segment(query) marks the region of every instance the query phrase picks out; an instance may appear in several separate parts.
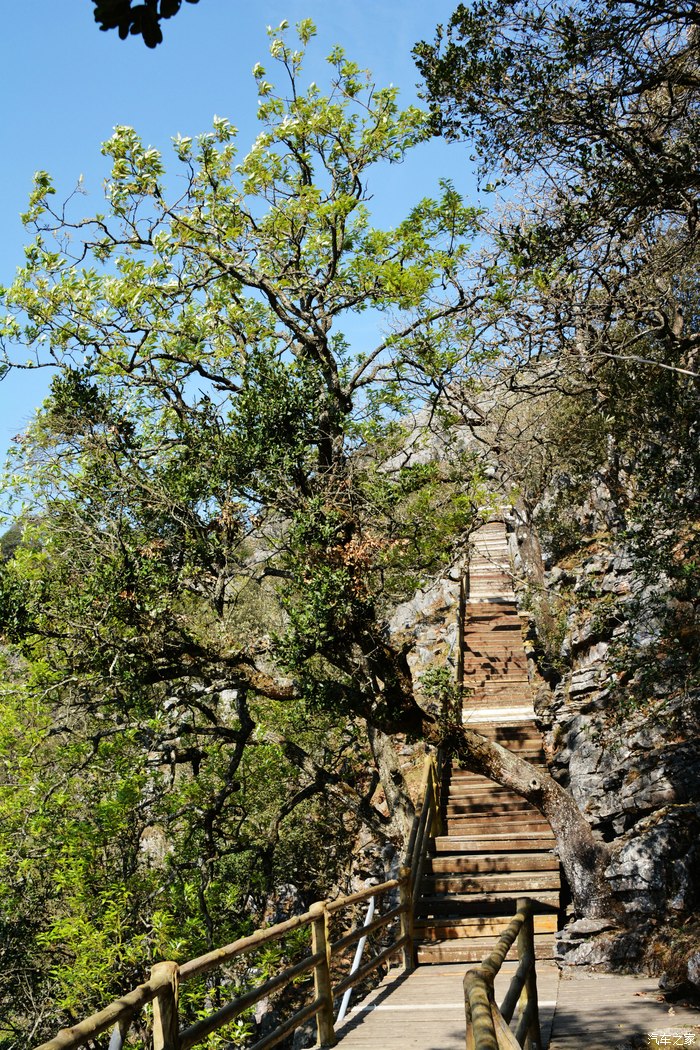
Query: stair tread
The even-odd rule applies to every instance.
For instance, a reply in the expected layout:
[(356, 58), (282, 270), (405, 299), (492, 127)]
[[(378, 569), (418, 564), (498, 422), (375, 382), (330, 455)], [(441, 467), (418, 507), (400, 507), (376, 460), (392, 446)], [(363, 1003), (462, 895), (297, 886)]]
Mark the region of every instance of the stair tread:
[(517, 891), (523, 896), (528, 896), (531, 892), (539, 890), (555, 890), (561, 886), (558, 869), (557, 871), (529, 871), (498, 873), (428, 875), (424, 876), (424, 888), (427, 893), (447, 893), (468, 894), (474, 892), (491, 892), (500, 891), (508, 893)]
[[(473, 917), (434, 919), (417, 919), (414, 924), (415, 935), (421, 939), (454, 939), (472, 936), (489, 936), (491, 931), (503, 932), (512, 920), (512, 916), (471, 916)], [(535, 935), (556, 932), (558, 920), (557, 914), (548, 913), (533, 916)]]
[[(417, 960), (419, 964), (450, 962), (478, 962), (495, 947), (495, 939), (491, 945), (488, 941), (479, 942), (472, 947), (459, 947), (453, 942), (437, 945), (420, 945), (417, 950)], [(554, 938), (550, 936), (546, 944), (535, 945), (535, 957), (540, 960), (554, 959)]]
[(541, 889), (526, 893), (520, 890), (495, 892), (491, 891), (479, 891), (468, 894), (435, 894), (421, 897), (416, 903), (418, 915), (422, 917), (433, 914), (444, 916), (486, 915), (485, 909), (490, 909), (490, 914), (500, 914), (514, 916), (517, 900), (524, 896), (529, 896), (536, 908), (539, 904), (555, 911), (559, 909), (560, 889)]
[[(467, 856), (478, 854), (487, 849), (490, 855), (499, 856), (523, 852), (528, 853), (533, 852), (533, 837), (535, 833), (528, 833), (526, 837), (508, 836), (499, 840), (496, 836), (478, 836), (468, 839), (448, 838), (444, 845), (436, 846), (436, 855), (463, 855)], [(541, 843), (541, 853), (551, 853), (556, 843), (555, 837), (551, 835), (536, 840)], [(460, 843), (455, 847), (455, 842)]]
[[(502, 854), (480, 853), (465, 856), (461, 854), (453, 856), (443, 854), (430, 858), (428, 874), (462, 873), (466, 872), (513, 871), (559, 870), (559, 859), (551, 853), (523, 852), (513, 856)], [(506, 865), (515, 865), (515, 867), (506, 867)]]
[(475, 831), (479, 831), (483, 833), (485, 828), (492, 824), (500, 824), (507, 829), (515, 826), (522, 827), (523, 831), (531, 831), (536, 827), (550, 827), (544, 817), (531, 816), (524, 820), (524, 814), (518, 814), (511, 816), (500, 814), (494, 817), (486, 813), (459, 813), (452, 816), (448, 814), (447, 819), (447, 827), (473, 827)]

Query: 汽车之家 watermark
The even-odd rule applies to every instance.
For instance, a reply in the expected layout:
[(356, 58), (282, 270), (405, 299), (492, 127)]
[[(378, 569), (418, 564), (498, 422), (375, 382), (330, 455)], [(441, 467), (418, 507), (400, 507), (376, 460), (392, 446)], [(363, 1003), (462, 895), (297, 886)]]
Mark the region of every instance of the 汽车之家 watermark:
[(669, 1030), (657, 1030), (647, 1033), (647, 1042), (650, 1047), (685, 1047), (700, 1046), (696, 1032), (685, 1030), (671, 1029)]

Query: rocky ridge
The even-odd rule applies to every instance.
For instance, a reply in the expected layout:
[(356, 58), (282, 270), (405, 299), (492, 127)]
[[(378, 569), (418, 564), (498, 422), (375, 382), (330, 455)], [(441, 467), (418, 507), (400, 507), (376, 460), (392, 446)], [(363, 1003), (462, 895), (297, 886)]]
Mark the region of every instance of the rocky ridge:
[[(535, 709), (544, 732), (552, 774), (570, 790), (598, 836), (610, 844), (611, 859), (606, 873), (622, 913), (609, 923), (584, 920), (568, 924), (559, 936), (559, 959), (568, 966), (633, 968), (652, 964), (665, 953), (658, 946), (678, 933), (679, 938), (700, 904), (700, 755), (697, 748), (698, 695), (684, 682), (662, 677), (642, 703), (624, 703), (643, 676), (645, 662), (659, 661), (662, 628), (658, 620), (640, 618), (639, 610), (665, 597), (667, 582), (661, 577), (651, 583), (638, 571), (624, 541), (609, 488), (602, 477), (594, 480), (590, 499), (578, 510), (579, 544), (566, 558), (554, 558), (521, 508), (509, 520), (512, 560), (521, 579), (520, 602), (530, 610), (528, 641), (529, 672), (536, 689)], [(620, 654), (636, 654), (636, 671)]]

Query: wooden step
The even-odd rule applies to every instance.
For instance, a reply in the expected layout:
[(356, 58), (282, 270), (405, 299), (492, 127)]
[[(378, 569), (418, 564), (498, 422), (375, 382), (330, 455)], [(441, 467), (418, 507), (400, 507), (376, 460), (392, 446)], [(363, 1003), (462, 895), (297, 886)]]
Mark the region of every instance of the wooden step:
[(446, 832), (449, 837), (466, 837), (472, 835), (485, 835), (498, 834), (504, 831), (519, 835), (523, 835), (538, 831), (549, 830), (549, 824), (544, 820), (520, 820), (510, 821), (504, 818), (494, 819), (489, 818), (457, 817), (446, 820)]
[(504, 656), (502, 660), (497, 660), (492, 657), (486, 658), (472, 655), (464, 660), (464, 679), (471, 681), (481, 676), (492, 678), (497, 677), (511, 680), (517, 677), (524, 681), (528, 681), (527, 670), (527, 662), (523, 659), (518, 659), (514, 654), (512, 657)]
[[(496, 687), (491, 683), (475, 678), (470, 679), (466, 676), (463, 683), (463, 695), (465, 703), (474, 702), (474, 698), (479, 698), (482, 703), (494, 696), (500, 696), (513, 695), (513, 706), (519, 705), (532, 709), (532, 688), (528, 681), (516, 682), (511, 682), (506, 679)], [(533, 718), (532, 713), (528, 717)]]
[(475, 796), (487, 793), (500, 796), (509, 796), (520, 797), (514, 790), (489, 779), (480, 774), (472, 774), (473, 780), (469, 780), (466, 775), (468, 770), (458, 771), (461, 775), (451, 777), (443, 790), (454, 790), (462, 792), (468, 791)]
[(487, 812), (447, 814), (446, 822), (450, 826), (460, 824), (472, 827), (475, 833), (482, 833), (491, 826), (491, 830), (497, 831), (516, 831), (519, 827), (523, 833), (527, 829), (539, 827), (549, 828), (549, 824), (539, 812), (534, 809), (526, 812), (513, 814), (505, 813), (492, 815)]
[(511, 831), (493, 834), (466, 836), (437, 836), (434, 841), (434, 849), (436, 853), (469, 853), (495, 852), (516, 853), (521, 851), (530, 852), (537, 847), (542, 850), (549, 850), (557, 843), (551, 830), (548, 826), (545, 830), (532, 831), (522, 834), (517, 831)]
[(490, 816), (497, 819), (503, 816), (509, 817), (537, 815), (541, 816), (537, 810), (522, 799), (517, 802), (507, 799), (501, 802), (496, 799), (488, 799), (484, 801), (472, 801), (465, 798), (449, 801), (446, 807), (447, 819), (462, 816)]
[(481, 807), (477, 803), (475, 808), (469, 808), (466, 802), (448, 806), (446, 815), (448, 822), (473, 820), (479, 825), (485, 821), (496, 823), (504, 821), (510, 826), (515, 823), (534, 823), (547, 822), (539, 811), (525, 803), (518, 807), (509, 805), (501, 807), (495, 806), (492, 810), (489, 806)]
[(465, 800), (476, 802), (487, 800), (500, 805), (509, 801), (518, 804), (522, 803), (522, 797), (508, 789), (491, 788), (479, 785), (462, 784), (458, 782), (451, 784), (445, 796), (450, 803)]
[(515, 613), (510, 614), (506, 612), (498, 614), (475, 612), (473, 607), (469, 614), (469, 621), (465, 630), (465, 643), (471, 647), (472, 642), (478, 644), (483, 641), (492, 642), (496, 640), (495, 636), (512, 634), (514, 638), (520, 639), (522, 635), (522, 619)]
[(512, 681), (506, 676), (501, 680), (486, 680), (482, 678), (465, 676), (463, 683), (464, 697), (465, 704), (478, 698), (480, 702), (489, 701), (506, 697), (511, 697), (524, 705), (532, 702), (532, 690), (527, 678), (521, 681)]
[(528, 896), (535, 890), (558, 890), (561, 884), (558, 867), (556, 871), (519, 871), (511, 873), (487, 873), (471, 875), (464, 874), (450, 875), (425, 875), (423, 888), (425, 893), (429, 895), (442, 894), (493, 893), (500, 892)]
[[(519, 723), (496, 725), (491, 721), (479, 722), (475, 718), (471, 720), (476, 731), (490, 739), (496, 739), (505, 746), (513, 746), (519, 743), (530, 746), (536, 743), (542, 746), (542, 736), (534, 727), (524, 732)], [(453, 772), (460, 772), (457, 766)]]
[[(496, 938), (485, 938), (471, 942), (460, 940), (448, 940), (443, 942), (418, 944), (416, 950), (416, 957), (418, 964), (456, 963), (479, 962), (496, 947)], [(550, 934), (539, 937), (535, 935), (535, 958), (541, 960), (550, 959), (554, 957), (555, 938)], [(517, 958), (515, 947), (509, 954), (508, 958)]]
[(515, 855), (505, 854), (440, 854), (429, 859), (426, 866), (427, 874), (493, 873), (500, 872), (531, 871), (559, 871), (559, 859), (550, 852), (521, 852)]
[(463, 680), (465, 685), (476, 686), (481, 682), (498, 678), (507, 681), (518, 680), (524, 683), (529, 683), (527, 664), (523, 661), (517, 661), (504, 654), (502, 661), (491, 658), (488, 662), (482, 657), (473, 657), (464, 661), (464, 675)]
[[(501, 738), (489, 731), (490, 727), (474, 721), (470, 720), (464, 725), (488, 740), (498, 742), (505, 748), (515, 753), (519, 750), (526, 749), (534, 751), (538, 749), (543, 749), (543, 741), (541, 737), (521, 738), (505, 736)], [(471, 770), (457, 766), (452, 773), (453, 778), (466, 774), (473, 776), (483, 776), (483, 774), (476, 773)]]
[(508, 639), (501, 636), (496, 636), (483, 639), (483, 644), (474, 638), (465, 639), (465, 660), (494, 661), (504, 662), (515, 656), (522, 657), (524, 652), (520, 640), (515, 644), (510, 644)]
[[(471, 937), (498, 937), (506, 930), (513, 916), (476, 916), (463, 918), (427, 920), (417, 919), (414, 925), (415, 936), (422, 940), (438, 941)], [(558, 918), (556, 913), (533, 915), (534, 934), (555, 933), (558, 927)]]
[(527, 896), (532, 900), (535, 911), (545, 910), (553, 913), (558, 911), (560, 903), (560, 889), (533, 889), (528, 892), (500, 892), (478, 891), (470, 894), (430, 895), (421, 896), (416, 903), (416, 912), (418, 917), (427, 917), (432, 915), (440, 917), (449, 916), (460, 917), (465, 916), (508, 915), (512, 918), (515, 913), (517, 901), (520, 897)]

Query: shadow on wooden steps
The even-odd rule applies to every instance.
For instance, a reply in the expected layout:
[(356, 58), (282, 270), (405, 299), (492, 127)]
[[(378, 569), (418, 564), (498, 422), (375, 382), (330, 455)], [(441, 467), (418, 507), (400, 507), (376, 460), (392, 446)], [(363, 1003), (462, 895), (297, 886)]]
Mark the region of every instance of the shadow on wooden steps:
[[(529, 896), (535, 904), (535, 951), (538, 959), (552, 959), (560, 898), (560, 873), (558, 860), (553, 851), (555, 840), (547, 821), (518, 795), (477, 775), (449, 768), (443, 788), (443, 822), (446, 833), (434, 839), (424, 873), (414, 927), (417, 963), (478, 962), (495, 944), (498, 937), (509, 924), (518, 897)], [(529, 744), (532, 751), (542, 751), (533, 725), (498, 729), (498, 736), (505, 731), (507, 747), (513, 742)]]

